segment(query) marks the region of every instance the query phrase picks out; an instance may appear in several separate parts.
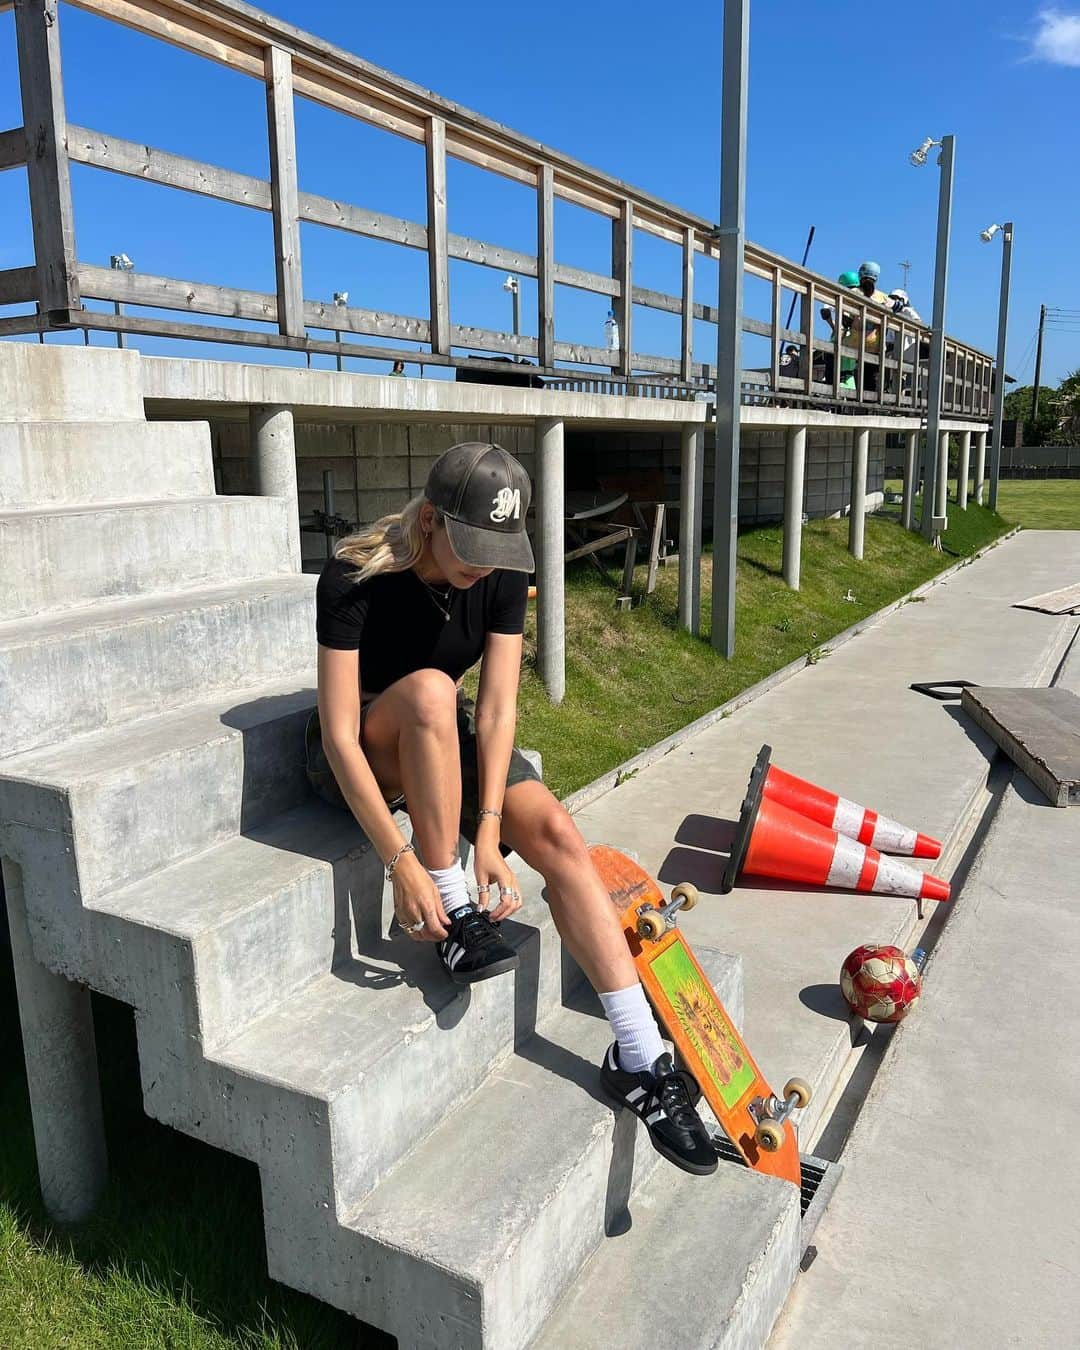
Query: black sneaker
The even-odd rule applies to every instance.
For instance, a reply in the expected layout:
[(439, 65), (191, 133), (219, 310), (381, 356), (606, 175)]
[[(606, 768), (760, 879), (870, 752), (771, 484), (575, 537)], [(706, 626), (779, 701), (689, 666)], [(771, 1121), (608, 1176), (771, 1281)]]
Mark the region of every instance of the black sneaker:
[(652, 1144), (661, 1155), (684, 1170), (699, 1175), (709, 1175), (717, 1169), (718, 1158), (705, 1126), (696, 1112), (694, 1103), (700, 1099), (700, 1090), (692, 1074), (685, 1070), (676, 1070), (671, 1055), (665, 1053), (655, 1063), (652, 1071), (633, 1073), (621, 1069), (618, 1062), (618, 1042), (609, 1047), (601, 1069), (602, 1084), (610, 1096), (640, 1117), (648, 1130)]
[(497, 924), (493, 923), (487, 913), (472, 907), (457, 912), (451, 923), (447, 937), (437, 944), (439, 955), (447, 973), (453, 981), (463, 984), (473, 983), (517, 968), (519, 964), (518, 954), (499, 934)]

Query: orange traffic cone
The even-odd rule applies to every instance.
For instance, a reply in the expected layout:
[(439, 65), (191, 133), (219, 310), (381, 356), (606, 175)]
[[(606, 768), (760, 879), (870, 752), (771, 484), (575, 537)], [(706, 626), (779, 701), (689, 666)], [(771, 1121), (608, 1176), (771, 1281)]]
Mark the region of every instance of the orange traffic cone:
[[(940, 842), (806, 780), (799, 778), (770, 763), (762, 790), (767, 797), (848, 837), (887, 853), (937, 859), (942, 849)], [(771, 746), (762, 746), (761, 755), (771, 755)]]
[(764, 747), (752, 773), (721, 889), (728, 893), (743, 872), (807, 884), (944, 901), (951, 897), (948, 882), (921, 872), (910, 864), (840, 834), (765, 795), (764, 787), (768, 769), (768, 747)]

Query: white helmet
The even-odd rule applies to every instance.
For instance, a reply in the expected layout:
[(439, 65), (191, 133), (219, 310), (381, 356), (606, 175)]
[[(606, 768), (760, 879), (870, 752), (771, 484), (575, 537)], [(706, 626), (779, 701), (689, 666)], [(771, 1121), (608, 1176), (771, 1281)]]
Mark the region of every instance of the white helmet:
[(905, 305), (909, 303), (909, 297), (907, 292), (900, 288), (894, 288), (889, 294), (889, 299), (896, 300)]

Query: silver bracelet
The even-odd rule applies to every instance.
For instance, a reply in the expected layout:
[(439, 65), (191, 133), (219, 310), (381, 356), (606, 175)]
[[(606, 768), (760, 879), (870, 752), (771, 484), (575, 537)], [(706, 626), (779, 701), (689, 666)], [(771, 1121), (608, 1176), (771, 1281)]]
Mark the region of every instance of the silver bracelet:
[(394, 871), (401, 857), (405, 854), (411, 852), (415, 853), (414, 845), (410, 842), (407, 842), (393, 855), (386, 865), (385, 877), (387, 881), (391, 881), (393, 876)]
[(492, 808), (480, 808), (478, 812), (478, 820), (487, 815), (492, 816), (501, 823), (502, 817), (502, 813)]

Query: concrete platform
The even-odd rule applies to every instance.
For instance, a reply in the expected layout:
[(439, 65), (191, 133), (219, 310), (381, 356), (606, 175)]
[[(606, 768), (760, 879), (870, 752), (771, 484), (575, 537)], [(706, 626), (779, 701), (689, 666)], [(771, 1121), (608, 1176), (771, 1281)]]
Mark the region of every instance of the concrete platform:
[(773, 1350), (810, 1350), (857, 1342), (856, 1327), (880, 1350), (906, 1350), (914, 1342), (929, 1350), (1075, 1344), (1080, 1311), (1080, 1147), (1077, 1143), (1080, 1095), (1074, 1044), (1067, 1030), (1080, 958), (1080, 912), (1077, 907), (1080, 812), (1055, 810), (1029, 782), (1016, 775), (926, 971), (923, 998), (913, 1016), (898, 1029), (845, 1152), (845, 1178), (815, 1236), (818, 1260), (798, 1282), (772, 1343)]
[(914, 902), (893, 897), (813, 892), (746, 879), (728, 896), (719, 895), (720, 876), (750, 768), (763, 740), (773, 745), (775, 763), (948, 842), (959, 833), (985, 782), (994, 743), (954, 710), (907, 690), (912, 681), (962, 677), (991, 685), (1045, 683), (1074, 621), (1010, 608), (1014, 601), (1080, 568), (1080, 534), (1023, 532), (930, 590), (922, 603), (906, 605), (820, 662), (690, 739), (575, 815), (587, 839), (635, 849), (645, 867), (667, 884), (693, 880), (706, 898), (683, 925), (693, 941), (743, 953), (746, 970), (746, 1033), (757, 1060), (773, 1083), (797, 1072), (811, 1081), (817, 1095), (803, 1116), (802, 1139), (811, 1137), (851, 1047), (853, 1032), (837, 987), (839, 966), (850, 949), (869, 940), (905, 943), (917, 922)]

